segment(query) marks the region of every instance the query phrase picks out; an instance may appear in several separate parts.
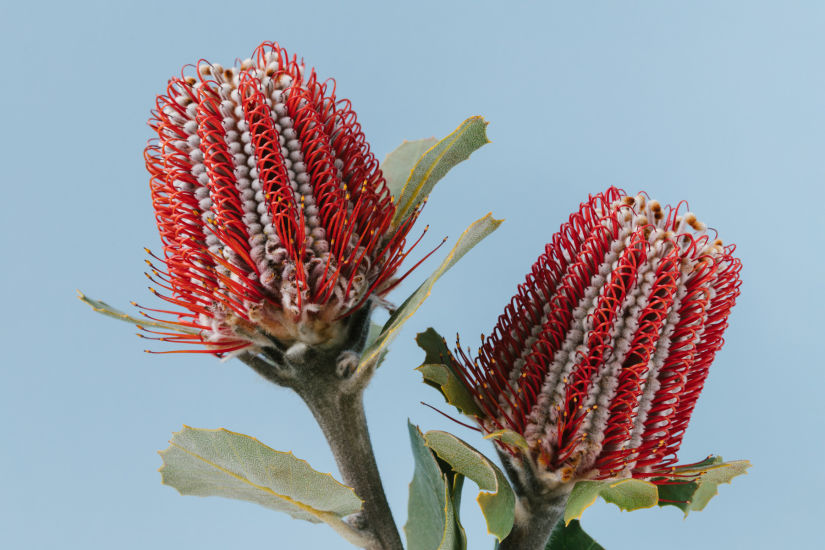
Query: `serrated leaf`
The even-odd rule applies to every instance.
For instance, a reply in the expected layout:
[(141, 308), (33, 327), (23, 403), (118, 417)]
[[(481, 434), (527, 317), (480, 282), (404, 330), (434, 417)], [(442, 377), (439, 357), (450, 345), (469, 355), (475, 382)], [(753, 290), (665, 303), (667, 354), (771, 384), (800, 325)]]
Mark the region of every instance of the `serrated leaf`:
[(526, 452), (529, 451), (529, 446), (526, 439), (520, 433), (507, 429), (502, 429), (490, 433), (484, 436), (484, 439), (494, 439), (500, 441), (505, 444), (517, 448), (521, 449)]
[(427, 445), (423, 435), (417, 427), (408, 422), (409, 431), (415, 466), (414, 475), (409, 487), (408, 519), (404, 527), (407, 543), (407, 550), (460, 550), (461, 548), (453, 506), (451, 487), (446, 476), (442, 471)]
[(291, 453), (275, 451), (252, 437), (222, 429), (216, 430), (195, 429), (185, 426), (182, 430), (173, 434), (169, 448), (159, 452), (164, 463), (160, 470), (164, 484), (172, 486), (184, 495), (216, 496), (253, 502), (271, 509), (288, 513), (293, 517), (315, 523), (326, 522), (351, 542), (363, 542), (363, 538), (340, 518), (360, 511), (362, 503), (352, 488), (343, 485), (330, 475), (316, 471), (305, 461), (297, 458)]
[(445, 273), (465, 254), (474, 246), (497, 228), (504, 221), (492, 219), (492, 214), (488, 214), (470, 225), (462, 234), (441, 264), (395, 312), (390, 317), (384, 326), (381, 334), (375, 342), (364, 351), (360, 362), (360, 366), (368, 365), (379, 358), (381, 354), (396, 335), (403, 325), (429, 296), (436, 281)]
[(416, 164), (422, 156), (438, 142), (435, 137), (411, 141), (405, 140), (402, 144), (386, 156), (385, 160), (381, 165), (381, 169), (394, 200), (397, 204), (402, 189), (409, 179)]
[(707, 473), (702, 475), (699, 487), (693, 497), (691, 504), (691, 510), (695, 511), (699, 511), (703, 510), (711, 498), (718, 494), (718, 485), (722, 483), (731, 483), (733, 477), (745, 474), (747, 469), (752, 465), (747, 460), (721, 464), (708, 469)]
[(593, 504), (600, 495), (605, 501), (615, 504), (621, 509), (626, 511), (654, 507), (658, 502), (658, 489), (652, 482), (631, 478), (622, 480), (590, 481), (580, 481), (576, 483), (568, 499), (564, 515), (564, 523), (569, 524), (572, 520), (580, 518), (584, 510)]
[(133, 317), (116, 308), (104, 302), (90, 298), (78, 290), (78, 298), (85, 303), (90, 306), (97, 312), (131, 324), (147, 327), (161, 328), (187, 334), (198, 334), (199, 331), (172, 323), (168, 323), (160, 321), (154, 321), (147, 318), (139, 318)]
[(409, 178), (401, 190), (396, 206), (396, 211), (393, 221), (393, 226), (398, 227), (402, 221), (410, 215), (418, 204), (427, 197), (437, 182), (451, 169), (456, 165), (465, 160), (477, 149), (489, 142), (486, 135), (486, 123), (481, 116), (475, 116), (466, 120), (453, 132), (430, 148), (418, 161), (413, 168)]
[(710, 499), (718, 493), (718, 485), (722, 483), (730, 483), (734, 477), (745, 474), (747, 470), (751, 465), (749, 461), (743, 460), (724, 463), (721, 456), (710, 456), (704, 460), (695, 464), (674, 467), (672, 471), (673, 477), (667, 476), (657, 479), (660, 502), (660, 506), (671, 505), (680, 508), (686, 516), (692, 511), (700, 511), (705, 508)]
[(449, 433), (441, 431), (428, 431), (424, 436), (427, 445), (436, 453), (439, 458), (450, 465), (453, 471), (474, 481), (481, 491), (477, 499), (487, 524), (488, 532), (501, 541), (510, 533), (513, 525), (515, 508), (515, 496), (506, 478), (499, 468), (477, 450), (462, 440)]
[(687, 482), (684, 480), (676, 481), (672, 484), (665, 484), (657, 486), (659, 498), (658, 506), (674, 506), (682, 510), (686, 517), (690, 510), (690, 503), (694, 494), (699, 486), (697, 482)]
[(624, 511), (629, 511), (653, 507), (658, 503), (658, 491), (654, 485), (647, 481), (636, 479), (625, 479), (608, 485), (607, 487), (601, 490), (600, 495), (605, 501), (614, 504)]
[(556, 525), (544, 550), (606, 550), (583, 530), (578, 520), (572, 520), (567, 526), (564, 521), (559, 521)]
[(416, 335), (416, 341), (421, 349), (425, 351), (424, 363), (416, 368), (422, 375), (425, 383), (439, 390), (449, 404), (453, 405), (461, 412), (469, 416), (481, 416), (482, 412), (476, 403), (472, 395), (463, 384), (454, 370), (450, 360), (450, 353), (442, 337), (432, 327), (423, 332)]

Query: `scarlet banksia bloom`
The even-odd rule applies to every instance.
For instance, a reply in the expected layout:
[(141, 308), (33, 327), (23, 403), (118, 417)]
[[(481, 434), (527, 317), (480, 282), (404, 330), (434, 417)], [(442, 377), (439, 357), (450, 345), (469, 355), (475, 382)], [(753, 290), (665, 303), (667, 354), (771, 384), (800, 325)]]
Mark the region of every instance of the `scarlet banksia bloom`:
[(673, 209), (643, 195), (629, 196), (614, 187), (587, 200), (556, 233), (501, 316), (491, 335), (483, 339), (477, 358), (472, 360), (459, 348), (453, 365), (483, 413), (478, 419), (482, 431), (512, 430), (526, 438), (526, 448), (497, 443), (517, 461), (528, 460), (550, 485), (577, 480), (636, 477), (653, 478), (676, 462), (676, 454), (716, 352), (721, 348), (729, 313), (739, 293), (741, 262), (733, 256), (735, 246), (726, 246), (681, 203)]
[(160, 334), (162, 340), (205, 345), (203, 351), (220, 354), (278, 342), (287, 346), (296, 342), (319, 346), (342, 339), (340, 320), (367, 305), (371, 297), (381, 298), (400, 281), (393, 276), (408, 253), (405, 239), (418, 213), (417, 209), (394, 226), (395, 206), (378, 164), (368, 146), (349, 101), (336, 98), (334, 81), (319, 82), (316, 75), (275, 43), (264, 43), (248, 59), (228, 68), (202, 61), (169, 81), (165, 94), (158, 96), (150, 125), (159, 135), (145, 150), (146, 165), (151, 175), (151, 194), (163, 246), (162, 265), (150, 262), (152, 279), (164, 290), (154, 292), (175, 306), (174, 322), (188, 334)]

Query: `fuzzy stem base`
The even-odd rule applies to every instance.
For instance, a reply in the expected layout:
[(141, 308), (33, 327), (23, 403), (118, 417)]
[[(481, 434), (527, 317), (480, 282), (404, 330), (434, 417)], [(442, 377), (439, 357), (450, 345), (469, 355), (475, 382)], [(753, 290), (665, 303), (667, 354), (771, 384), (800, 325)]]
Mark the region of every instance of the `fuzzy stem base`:
[(566, 489), (557, 493), (544, 496), (540, 499), (528, 499), (520, 496), (517, 505), (515, 521), (512, 531), (499, 545), (499, 550), (544, 550), (554, 527), (558, 521), (562, 520), (569, 493)]

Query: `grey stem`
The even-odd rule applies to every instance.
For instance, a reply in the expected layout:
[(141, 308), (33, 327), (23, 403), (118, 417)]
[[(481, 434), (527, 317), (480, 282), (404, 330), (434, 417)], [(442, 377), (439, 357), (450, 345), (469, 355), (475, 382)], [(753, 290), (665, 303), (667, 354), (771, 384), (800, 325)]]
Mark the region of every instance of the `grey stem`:
[(328, 384), (318, 383), (309, 388), (299, 386), (295, 388), (308, 405), (325, 436), (332, 451), (344, 483), (352, 487), (364, 503), (357, 526), (371, 537), (371, 542), (365, 547), (369, 550), (403, 550), (401, 540), (384, 492), (369, 436), (360, 387), (356, 392), (322, 391), (324, 387), (329, 388)]
[(361, 511), (349, 520), (350, 525), (367, 541), (362, 546), (368, 550), (404, 550), (384, 492), (370, 440), (363, 404), (363, 392), (377, 365), (376, 361), (363, 365), (359, 363), (359, 353), (364, 346), (369, 327), (369, 316), (373, 305), (369, 304), (348, 318), (343, 338), (332, 346), (310, 346), (297, 341), (288, 347), (284, 345), (259, 349), (260, 355), (245, 353), (238, 357), (263, 377), (276, 384), (293, 389), (307, 404), (326, 438), (337, 464), (344, 483), (353, 488), (363, 503)]
[(540, 498), (527, 498), (521, 495), (518, 500), (515, 523), (511, 532), (500, 544), (499, 550), (544, 550), (555, 525), (562, 518), (569, 493), (568, 489), (556, 493), (544, 495)]
[(288, 380), (282, 371), (282, 367), (269, 360), (251, 353), (243, 353), (237, 357), (253, 369), (261, 376), (269, 381), (279, 385), (286, 385)]

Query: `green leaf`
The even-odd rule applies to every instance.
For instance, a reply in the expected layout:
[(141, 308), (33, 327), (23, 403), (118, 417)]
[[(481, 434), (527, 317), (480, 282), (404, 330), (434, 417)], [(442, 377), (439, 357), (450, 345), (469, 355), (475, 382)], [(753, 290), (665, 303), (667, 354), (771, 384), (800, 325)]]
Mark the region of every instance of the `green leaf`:
[(482, 412), (476, 403), (472, 395), (463, 384), (454, 370), (450, 358), (450, 353), (443, 339), (433, 328), (429, 328), (416, 336), (416, 342), (425, 352), (424, 363), (416, 369), (421, 372), (425, 383), (439, 390), (447, 402), (457, 408), (460, 412), (469, 416), (481, 416)]
[(710, 499), (718, 493), (717, 488), (720, 483), (730, 483), (734, 477), (744, 474), (751, 465), (745, 460), (726, 463), (719, 456), (710, 456), (701, 462), (673, 468), (668, 476), (655, 478), (656, 483), (637, 479), (597, 481), (579, 481), (573, 488), (565, 510), (564, 521), (568, 524), (573, 520), (581, 517), (583, 511), (594, 503), (599, 496), (608, 502), (616, 504), (620, 509), (629, 511), (638, 509), (670, 505), (680, 508), (687, 516), (690, 511), (698, 511), (704, 509)]
[(164, 463), (160, 470), (164, 484), (172, 486), (184, 495), (218, 496), (252, 502), (313, 523), (326, 522), (350, 542), (361, 543), (365, 538), (340, 518), (360, 511), (362, 503), (353, 489), (338, 482), (331, 475), (317, 472), (305, 461), (297, 458), (291, 453), (275, 451), (252, 437), (222, 429), (216, 430), (195, 429), (185, 426), (182, 430), (173, 434), (169, 448), (159, 452)]
[(415, 472), (409, 488), (408, 519), (404, 527), (407, 541), (407, 550), (461, 550), (461, 542), (452, 502), (452, 487), (426, 443), (424, 437), (416, 426), (408, 423), (412, 449), (415, 462)]
[[(363, 349), (368, 350), (376, 343), (383, 330), (383, 325), (371, 321)], [(388, 350), (385, 346), (372, 360), (376, 363), (374, 365), (376, 369), (382, 364), (387, 354)]]
[(656, 485), (647, 481), (631, 478), (622, 480), (590, 481), (580, 481), (576, 483), (570, 495), (565, 509), (564, 518), (565, 523), (569, 524), (572, 520), (580, 518), (584, 510), (593, 504), (600, 495), (605, 501), (615, 504), (621, 509), (627, 511), (653, 507), (658, 503), (658, 493)]
[(528, 452), (529, 450), (529, 446), (525, 438), (517, 432), (507, 429), (502, 429), (490, 433), (484, 436), (484, 439), (493, 439), (498, 440), (505, 444), (522, 450)]
[(172, 323), (168, 323), (160, 321), (154, 321), (147, 318), (135, 318), (111, 306), (105, 302), (90, 298), (78, 290), (78, 298), (85, 303), (93, 308), (93, 310), (104, 315), (139, 326), (161, 328), (188, 334), (199, 334), (198, 330), (193, 329)]
[(503, 220), (496, 220), (489, 214), (470, 225), (463, 233), (442, 263), (390, 317), (384, 326), (381, 334), (376, 341), (363, 352), (359, 368), (378, 360), (385, 349), (403, 325), (429, 296), (436, 281), (475, 245), (492, 232), (501, 224)]
[(467, 550), (467, 539), (466, 532), (461, 522), (460, 516), (461, 500), (465, 476), (452, 472), (448, 467), (446, 472), (443, 464), (441, 464), (442, 470), (447, 476), (450, 487), (450, 497), (452, 501), (456, 528), (457, 544), (457, 550)]
[(402, 221), (410, 215), (418, 204), (427, 197), (435, 185), (451, 169), (456, 165), (465, 160), (477, 149), (489, 142), (486, 135), (486, 123), (481, 116), (475, 116), (466, 120), (453, 132), (430, 148), (416, 163), (407, 181), (400, 192), (393, 221), (393, 226), (398, 227)]
[(506, 478), (499, 468), (477, 450), (453, 435), (442, 431), (429, 431), (424, 436), (428, 447), (434, 451), (440, 459), (450, 465), (453, 471), (469, 478), (475, 482), (481, 491), (477, 499), (487, 523), (488, 532), (501, 541), (510, 533), (513, 525), (515, 508), (515, 496)]
[(696, 482), (681, 480), (670, 484), (659, 485), (657, 488), (659, 497), (658, 505), (662, 507), (668, 505), (677, 507), (683, 511), (686, 517), (690, 510), (690, 504), (693, 496), (699, 486)]
[(369, 327), (365, 341), (364, 347), (367, 348), (371, 346), (378, 338), (383, 329), (383, 325), (370, 321)]
[(578, 520), (572, 520), (568, 525), (563, 521), (559, 521), (554, 528), (547, 544), (545, 550), (606, 550), (583, 530)]
[(672, 476), (657, 479), (660, 506), (670, 505), (675, 506), (682, 510), (686, 516), (692, 511), (700, 511), (705, 508), (710, 499), (718, 493), (718, 485), (722, 483), (730, 483), (734, 477), (744, 474), (751, 465), (749, 461), (743, 460), (724, 463), (721, 456), (710, 456), (699, 463), (672, 468)]
[(396, 204), (403, 188), (412, 174), (412, 170), (421, 157), (439, 141), (435, 137), (411, 141), (406, 140), (392, 152), (388, 154), (381, 165), (381, 169)]

